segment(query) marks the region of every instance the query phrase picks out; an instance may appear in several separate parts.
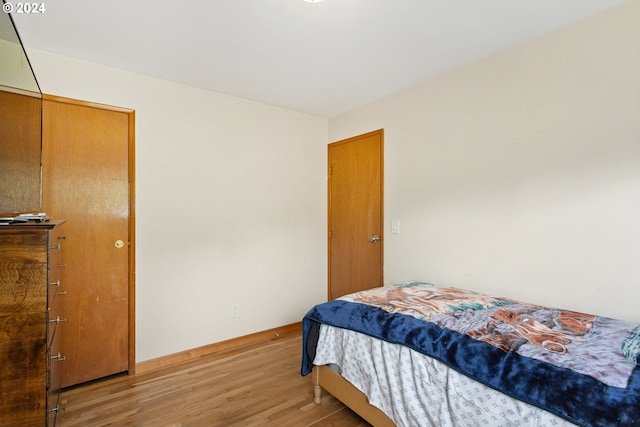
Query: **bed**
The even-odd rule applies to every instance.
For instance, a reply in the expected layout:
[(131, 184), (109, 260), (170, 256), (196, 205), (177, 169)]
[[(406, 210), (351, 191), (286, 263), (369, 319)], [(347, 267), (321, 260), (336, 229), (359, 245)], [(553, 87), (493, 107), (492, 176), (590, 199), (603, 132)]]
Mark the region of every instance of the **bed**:
[(303, 318), (302, 376), (312, 374), (315, 403), (321, 403), (321, 389), (332, 394), (374, 426), (617, 426), (640, 426), (640, 326), (629, 322), (567, 310), (546, 307), (454, 288), (437, 287), (431, 284), (415, 282), (377, 288), (348, 295), (313, 307)]

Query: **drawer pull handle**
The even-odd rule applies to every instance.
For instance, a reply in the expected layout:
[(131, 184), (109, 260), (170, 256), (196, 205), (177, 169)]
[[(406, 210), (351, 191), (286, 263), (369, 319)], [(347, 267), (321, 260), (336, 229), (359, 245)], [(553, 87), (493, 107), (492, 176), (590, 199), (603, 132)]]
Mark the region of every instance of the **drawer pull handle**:
[(65, 290), (63, 291), (57, 292), (56, 295), (66, 295), (67, 293), (67, 291)]
[(59, 244), (55, 245), (50, 246), (50, 249), (54, 249), (59, 250), (61, 249), (61, 245)]
[(61, 283), (60, 279), (59, 281), (58, 279), (57, 281), (49, 283), (49, 285), (53, 286), (57, 286), (60, 287)]
[(49, 412), (64, 412), (65, 410), (65, 408), (63, 408), (58, 405), (59, 406), (57, 406), (53, 408), (49, 409)]
[(57, 318), (50, 320), (49, 319), (49, 323), (57, 323), (55, 324), (66, 323), (67, 321), (67, 319), (66, 318), (62, 319), (58, 316), (55, 317)]
[(52, 361), (54, 359), (60, 362), (67, 360), (66, 359), (66, 357), (62, 356), (59, 351), (57, 355), (55, 355), (51, 356)]
[(67, 266), (67, 264), (58, 264), (57, 267), (62, 268), (66, 268)]

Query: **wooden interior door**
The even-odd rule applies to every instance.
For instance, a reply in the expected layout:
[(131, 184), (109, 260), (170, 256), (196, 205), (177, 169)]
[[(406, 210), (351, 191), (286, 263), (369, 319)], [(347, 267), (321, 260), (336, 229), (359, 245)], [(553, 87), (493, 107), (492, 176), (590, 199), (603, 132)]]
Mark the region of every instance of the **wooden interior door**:
[(66, 240), (65, 255), (67, 266), (62, 287), (66, 292), (63, 310), (67, 320), (61, 342), (66, 358), (62, 373), (62, 386), (66, 387), (117, 373), (128, 371), (134, 366), (133, 343), (133, 216), (132, 212), (133, 190), (133, 111), (45, 95), (43, 106), (43, 210), (51, 217), (67, 220), (65, 227)]
[(346, 294), (383, 285), (383, 130), (379, 130), (330, 144), (328, 148), (329, 177), (328, 181), (329, 255), (329, 299), (334, 299)]

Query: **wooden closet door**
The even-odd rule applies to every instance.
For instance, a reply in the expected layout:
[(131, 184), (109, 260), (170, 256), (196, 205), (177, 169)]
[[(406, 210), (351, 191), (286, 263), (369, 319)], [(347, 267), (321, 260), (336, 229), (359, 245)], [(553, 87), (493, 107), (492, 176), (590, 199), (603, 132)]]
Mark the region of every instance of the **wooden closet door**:
[(62, 387), (69, 386), (129, 370), (133, 366), (132, 355), (133, 342), (130, 314), (130, 259), (132, 252), (130, 230), (130, 202), (131, 194), (129, 160), (132, 110), (116, 109), (55, 97), (45, 97), (43, 108), (43, 211), (57, 219), (66, 219), (66, 268), (63, 286), (66, 291), (65, 308), (67, 319), (62, 345), (66, 353), (66, 360), (62, 372)]
[(334, 299), (349, 293), (382, 286), (383, 280), (383, 131), (379, 130), (330, 144), (328, 148), (329, 177), (328, 181), (329, 257), (329, 280), (328, 299)]

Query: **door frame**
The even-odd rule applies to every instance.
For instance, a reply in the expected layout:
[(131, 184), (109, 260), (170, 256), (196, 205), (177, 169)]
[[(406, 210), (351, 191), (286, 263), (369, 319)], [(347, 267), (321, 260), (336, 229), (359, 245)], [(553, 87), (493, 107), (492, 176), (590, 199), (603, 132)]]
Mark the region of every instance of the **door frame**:
[(135, 285), (135, 212), (135, 110), (127, 108), (51, 95), (47, 94), (43, 94), (43, 100), (47, 100), (62, 103), (113, 111), (120, 112), (127, 114), (128, 120), (128, 194), (129, 214), (128, 231), (129, 235), (128, 250), (128, 335), (128, 375), (134, 374), (136, 365), (135, 349), (136, 338), (135, 334), (136, 330), (135, 325), (136, 314)]
[(331, 209), (331, 161), (330, 152), (331, 148), (335, 146), (349, 143), (357, 140), (375, 135), (380, 136), (380, 223), (380, 242), (381, 247), (380, 262), (380, 275), (381, 283), (384, 279), (384, 182), (384, 128), (373, 131), (329, 143), (327, 147), (327, 237), (328, 259), (328, 268), (327, 299), (331, 299), (331, 224), (332, 226)]

